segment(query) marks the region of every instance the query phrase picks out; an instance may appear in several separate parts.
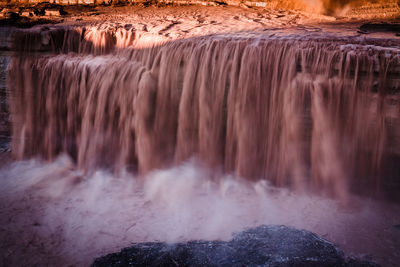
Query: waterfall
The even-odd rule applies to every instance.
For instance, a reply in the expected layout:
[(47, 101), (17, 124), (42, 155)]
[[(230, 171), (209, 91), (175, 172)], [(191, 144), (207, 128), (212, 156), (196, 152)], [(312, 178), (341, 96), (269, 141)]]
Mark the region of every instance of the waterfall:
[(386, 43), (354, 37), (341, 38), (316, 35), (214, 35), (167, 41), (139, 34), (127, 26), (118, 28), (40, 28), (18, 31), (14, 37), (14, 49), (20, 51), (12, 60), (8, 75), (9, 98), (12, 118), (13, 152), (18, 159), (36, 156), (51, 160), (61, 153), (70, 154), (80, 169), (109, 168), (117, 171), (123, 169), (141, 173), (178, 164), (194, 157), (215, 172), (232, 173), (251, 180), (265, 179), (278, 186), (313, 187), (339, 195), (350, 185), (372, 187), (379, 190), (381, 178), (400, 157), (400, 109), (399, 100), (400, 78), (400, 44), (390, 40)]

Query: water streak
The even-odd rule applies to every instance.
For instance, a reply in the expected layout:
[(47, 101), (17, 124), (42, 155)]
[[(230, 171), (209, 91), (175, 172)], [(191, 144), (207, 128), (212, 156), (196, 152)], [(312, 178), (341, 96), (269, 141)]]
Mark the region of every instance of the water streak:
[(194, 157), (216, 172), (232, 173), (251, 179), (266, 179), (277, 185), (289, 185), (305, 188), (311, 184), (341, 197), (352, 180), (378, 188), (383, 171), (382, 164), (396, 160), (400, 154), (400, 130), (398, 124), (400, 111), (398, 103), (400, 55), (400, 48), (379, 47), (359, 39), (342, 39), (313, 36), (296, 36), (282, 37), (262, 36), (252, 37), (208, 36), (174, 41), (166, 43), (143, 41), (131, 29), (120, 28), (116, 30), (50, 30), (30, 35), (25, 33), (17, 35), (16, 40), (27, 39), (16, 43), (31, 46), (15, 48), (24, 51), (42, 51), (43, 47), (62, 54), (47, 56), (14, 57), (9, 72), (10, 102), (13, 124), (13, 152), (18, 159), (39, 155), (51, 160), (61, 153), (67, 153), (73, 157), (81, 169), (89, 170), (99, 167), (106, 167), (116, 170), (125, 168), (142, 173), (175, 165)]

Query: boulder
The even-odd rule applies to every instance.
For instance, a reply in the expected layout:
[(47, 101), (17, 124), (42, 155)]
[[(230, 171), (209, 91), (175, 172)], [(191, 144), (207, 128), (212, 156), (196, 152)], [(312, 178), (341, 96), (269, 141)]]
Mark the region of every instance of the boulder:
[(354, 259), (346, 260), (342, 252), (331, 243), (310, 232), (283, 226), (272, 225), (253, 228), (234, 235), (232, 241), (192, 241), (184, 243), (169, 244), (160, 242), (138, 243), (117, 253), (110, 254), (96, 259), (92, 266), (96, 267), (109, 266), (272, 266), (353, 266), (378, 266), (373, 263), (358, 261)]

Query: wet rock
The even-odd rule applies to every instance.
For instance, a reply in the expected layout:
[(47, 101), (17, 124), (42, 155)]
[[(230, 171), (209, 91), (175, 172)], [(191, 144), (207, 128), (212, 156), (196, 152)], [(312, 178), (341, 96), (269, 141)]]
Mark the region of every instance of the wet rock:
[(67, 14), (62, 7), (63, 6), (58, 6), (56, 7), (45, 8), (44, 11), (44, 15), (47, 16), (62, 16)]
[(33, 17), (34, 15), (33, 11), (23, 11), (19, 14), (22, 16), (29, 17)]
[(0, 17), (4, 18), (5, 19), (17, 20), (20, 16), (18, 13), (18, 11), (7, 9), (3, 9), (0, 13)]
[(59, 10), (45, 10), (45, 16), (60, 16), (60, 14)]
[[(59, 16), (67, 14), (63, 10), (63, 6), (51, 5), (49, 4), (45, 5), (41, 4), (36, 6), (28, 7), (21, 7), (17, 8), (13, 7), (9, 8), (3, 8), (0, 13), (0, 27), (9, 27), (13, 26), (23, 28), (28, 28), (38, 24), (42, 24), (55, 23), (61, 22)], [(47, 15), (47, 18), (43, 18), (41, 17)]]
[(12, 26), (20, 28), (29, 28), (35, 25), (42, 24), (52, 24), (61, 22), (63, 20), (47, 19), (38, 18), (34, 16), (33, 17), (29, 16), (30, 17), (24, 16), (19, 16), (15, 18), (1, 18), (0, 16), (0, 27), (12, 27)]
[(42, 16), (45, 15), (45, 9), (41, 7), (35, 7), (33, 11), (34, 15), (38, 16)]
[(353, 266), (378, 266), (372, 263), (358, 261), (354, 259), (346, 260), (342, 252), (329, 242), (308, 231), (296, 229), (284, 226), (259, 226), (234, 235), (232, 240), (228, 242), (220, 241), (192, 241), (185, 243), (170, 244), (158, 242), (150, 243), (138, 243), (117, 253), (112, 254), (96, 259), (92, 266), (98, 267), (105, 266)]
[(383, 32), (389, 32), (400, 33), (400, 23), (367, 23), (360, 26), (360, 31), (358, 32), (364, 33)]
[(228, 5), (226, 2), (222, 1), (214, 0), (213, 2), (217, 4), (218, 5), (224, 6)]

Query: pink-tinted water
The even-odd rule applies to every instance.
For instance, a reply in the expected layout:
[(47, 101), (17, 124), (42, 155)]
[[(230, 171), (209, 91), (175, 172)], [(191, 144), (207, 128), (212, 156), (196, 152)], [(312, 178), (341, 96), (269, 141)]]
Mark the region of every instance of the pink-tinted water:
[(170, 167), (196, 157), (208, 167), (222, 173), (232, 173), (252, 180), (265, 179), (276, 185), (290, 185), (297, 188), (313, 187), (343, 197), (352, 181), (379, 191), (381, 186), (382, 164), (398, 159), (400, 148), (399, 109), (398, 101), (400, 57), (398, 46), (377, 46), (355, 38), (346, 40), (317, 36), (289, 36), (277, 37), (265, 35), (249, 37), (211, 36), (172, 41), (164, 44), (139, 38), (131, 29), (103, 30), (89, 29), (60, 29), (38, 33), (24, 32), (17, 36), (15, 43), (21, 51), (41, 50), (45, 44), (53, 51), (78, 53), (46, 56), (15, 57), (9, 70), (10, 104), (13, 120), (13, 152), (18, 159), (39, 155), (51, 159), (62, 153), (66, 153), (76, 160), (78, 168), (88, 170), (96, 167), (116, 169), (127, 167), (143, 174), (155, 169)]
[[(313, 231), (336, 243), (348, 253), (372, 259), (389, 266), (395, 266), (399, 259), (398, 206), (370, 199), (377, 196), (394, 197), (390, 188), (399, 188), (400, 123), (399, 88), (400, 44), (393, 40), (373, 40), (316, 35), (272, 35), (243, 33), (207, 36), (170, 41), (139, 34), (128, 26), (114, 29), (88, 28), (47, 28), (22, 31), (15, 35), (14, 48), (18, 52), (12, 60), (8, 73), (9, 100), (13, 127), (12, 150), (18, 162), (1, 169), (1, 209), (5, 215), (1, 219), (4, 259), (18, 265), (22, 259), (33, 264), (87, 265), (93, 258), (135, 242), (146, 241), (179, 241), (197, 238), (210, 239), (228, 239), (232, 231), (261, 224), (285, 224)], [(364, 197), (354, 196), (351, 192), (363, 193)], [(18, 252), (24, 246), (27, 252)], [(322, 198), (326, 194), (334, 198)]]

